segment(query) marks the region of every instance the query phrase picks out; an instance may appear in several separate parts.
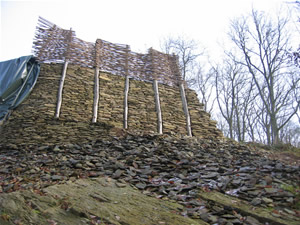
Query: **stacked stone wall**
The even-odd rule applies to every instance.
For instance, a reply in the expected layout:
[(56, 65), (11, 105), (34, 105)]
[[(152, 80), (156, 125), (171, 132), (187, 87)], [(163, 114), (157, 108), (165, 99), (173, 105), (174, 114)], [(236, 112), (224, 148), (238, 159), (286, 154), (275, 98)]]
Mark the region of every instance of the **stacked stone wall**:
[[(100, 73), (99, 77), (100, 91), (99, 106), (98, 113), (97, 117), (99, 122), (108, 123), (116, 127), (122, 128), (123, 124), (123, 112), (124, 90), (124, 84), (125, 80), (123, 76), (112, 75), (105, 73)], [(89, 115), (92, 116), (92, 114)]]
[(166, 132), (170, 132), (182, 134), (187, 134), (186, 124), (186, 120), (185, 115), (183, 109), (180, 92), (179, 88), (175, 88), (165, 85), (159, 85), (160, 98), (162, 111), (163, 127), (163, 131)]
[[(69, 66), (67, 72), (64, 84), (63, 95), (63, 99), (61, 109), (60, 120), (75, 121), (77, 122), (82, 121), (90, 122), (92, 118), (93, 96), (94, 78), (94, 74), (92, 70), (87, 68), (74, 66)], [(60, 75), (61, 73), (57, 74)]]
[[(63, 64), (42, 64), (40, 74), (37, 83), (29, 97), (16, 109), (13, 112), (9, 119), (1, 128), (0, 144), (22, 144), (26, 145), (43, 144), (75, 143), (88, 141), (97, 139), (108, 135), (109, 130), (114, 127), (119, 128), (123, 128), (124, 98), (124, 89), (125, 79), (124, 77), (101, 72), (99, 76), (100, 92), (97, 123), (92, 123), (93, 105), (94, 77), (94, 70), (74, 65), (69, 65), (67, 71), (63, 92), (63, 97), (60, 116), (57, 120), (54, 117), (56, 108), (58, 89), (63, 68)], [(157, 132), (157, 116), (156, 112), (153, 85), (151, 82), (146, 82), (130, 79), (130, 84), (128, 102), (128, 129), (149, 132)], [(163, 126), (163, 133), (171, 133), (181, 135), (187, 135), (186, 124), (186, 119), (182, 105), (180, 91), (178, 87), (171, 87), (163, 84), (159, 84), (159, 91), (162, 114)], [(193, 135), (203, 138), (217, 138), (222, 137), (222, 133), (216, 128), (216, 123), (210, 119), (210, 115), (203, 110), (203, 106), (199, 102), (196, 93), (192, 90), (186, 89), (187, 100), (191, 119), (192, 129)]]
[(152, 83), (148, 82), (143, 82), (131, 79), (130, 82), (128, 102), (129, 111), (128, 122), (128, 127), (137, 129), (142, 130), (146, 130), (156, 132), (157, 130), (157, 117), (155, 107), (155, 103), (153, 87)]
[(216, 129), (217, 122), (211, 119), (210, 117), (211, 117), (209, 113), (208, 113), (204, 110), (204, 106), (203, 104), (199, 102), (196, 92), (192, 90), (188, 89), (187, 88), (186, 93), (189, 111), (191, 119), (192, 132), (194, 136), (196, 136), (202, 138), (213, 139), (217, 137), (222, 137), (222, 132), (218, 129)]

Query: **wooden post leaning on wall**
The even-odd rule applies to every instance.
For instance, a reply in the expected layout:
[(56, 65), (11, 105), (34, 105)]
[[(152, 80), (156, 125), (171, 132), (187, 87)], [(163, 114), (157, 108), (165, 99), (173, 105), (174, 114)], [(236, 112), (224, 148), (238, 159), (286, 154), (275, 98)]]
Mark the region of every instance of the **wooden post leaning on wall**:
[(158, 133), (161, 134), (163, 133), (162, 127), (163, 129), (162, 122), (162, 114), (161, 110), (160, 101), (158, 85), (158, 81), (156, 80), (154, 80), (153, 83), (155, 98), (155, 103), (157, 115), (157, 125)]
[(157, 73), (155, 63), (155, 56), (154, 52), (152, 48), (150, 48), (150, 54), (151, 58), (152, 68), (154, 75), (153, 85), (154, 93), (155, 102), (155, 106), (157, 117), (157, 131), (159, 134), (163, 134), (163, 128), (162, 115), (160, 103), (159, 91), (157, 77)]
[(128, 64), (129, 56), (129, 52), (130, 50), (129, 45), (126, 45), (125, 66), (125, 79), (124, 96), (124, 108), (123, 123), (123, 127), (124, 129), (128, 129), (128, 103), (129, 85), (129, 62)]
[(94, 84), (94, 95), (93, 108), (93, 112), (92, 123), (96, 123), (97, 121), (98, 110), (99, 100), (99, 78), (100, 60), (100, 59), (101, 40), (97, 39), (95, 45), (95, 67)]
[(183, 108), (186, 119), (186, 124), (187, 134), (188, 136), (192, 136), (191, 121), (191, 120), (188, 108), (187, 100), (185, 92), (185, 82), (182, 78), (179, 65), (179, 61), (178, 56), (177, 57), (174, 53), (169, 59), (171, 60), (171, 68), (174, 75), (173, 79), (174, 79), (173, 81), (177, 83), (179, 86)]
[(57, 98), (57, 105), (56, 109), (55, 118), (59, 118), (60, 114), (61, 107), (62, 101), (62, 95), (64, 83), (67, 69), (68, 65), (68, 61), (66, 58), (64, 65), (62, 75), (60, 80), (58, 93)]
[(93, 112), (92, 123), (96, 123), (97, 121), (98, 108), (99, 100), (99, 67), (95, 67), (94, 84), (94, 95), (93, 108)]
[(188, 107), (187, 101), (185, 93), (184, 81), (183, 81), (179, 84), (180, 90), (182, 103), (183, 105), (183, 109), (186, 117), (186, 121), (187, 131), (188, 136), (192, 136), (191, 125), (191, 121), (189, 112)]
[(69, 55), (70, 47), (72, 39), (72, 29), (70, 29), (69, 34), (67, 40), (67, 48), (65, 54), (65, 60), (62, 74), (60, 82), (59, 87), (57, 98), (57, 105), (55, 114), (55, 118), (59, 118), (60, 114), (61, 107), (63, 95), (63, 88), (66, 75), (68, 65), (69, 61)]

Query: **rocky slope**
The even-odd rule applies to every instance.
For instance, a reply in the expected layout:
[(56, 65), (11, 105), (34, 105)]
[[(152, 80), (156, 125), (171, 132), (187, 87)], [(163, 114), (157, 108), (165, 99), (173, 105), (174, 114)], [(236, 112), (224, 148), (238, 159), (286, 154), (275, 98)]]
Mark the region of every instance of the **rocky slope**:
[(243, 145), (230, 141), (207, 140), (187, 137), (179, 138), (150, 134), (141, 136), (127, 134), (122, 137), (113, 137), (106, 140), (96, 140), (83, 144), (76, 143), (50, 146), (36, 145), (27, 146), (23, 145), (0, 146), (0, 224), (206, 224), (299, 224), (300, 208), (299, 197), (300, 165), (289, 165), (266, 156)]

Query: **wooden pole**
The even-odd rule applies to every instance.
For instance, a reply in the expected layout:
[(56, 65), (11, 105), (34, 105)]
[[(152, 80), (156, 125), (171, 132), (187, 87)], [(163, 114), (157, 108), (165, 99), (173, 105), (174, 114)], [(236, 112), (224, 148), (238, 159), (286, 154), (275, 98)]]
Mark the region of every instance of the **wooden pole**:
[(153, 49), (151, 48), (150, 47), (149, 52), (151, 59), (152, 71), (154, 80), (153, 81), (153, 85), (155, 101), (155, 105), (157, 116), (157, 132), (160, 134), (164, 133), (163, 132), (162, 115), (160, 104), (160, 99), (159, 94), (158, 83), (157, 79), (158, 75), (156, 66), (155, 59), (154, 60), (155, 55)]
[(128, 127), (128, 101), (129, 85), (129, 78), (127, 75), (125, 79), (125, 84), (124, 99), (124, 126), (123, 124), (124, 129), (127, 129)]
[(101, 58), (101, 51), (102, 43), (100, 39), (97, 39), (95, 43), (95, 63), (94, 84), (94, 93), (93, 108), (93, 112), (92, 123), (96, 123), (97, 122), (98, 110), (100, 94), (99, 79), (100, 61), (101, 61), (100, 56)]
[(68, 65), (68, 60), (66, 60), (64, 64), (64, 66), (61, 78), (58, 92), (57, 101), (57, 105), (56, 109), (55, 118), (59, 118), (61, 108), (62, 100), (62, 95), (64, 83), (67, 69)]
[(162, 116), (160, 104), (160, 98), (159, 96), (158, 81), (156, 80), (153, 81), (153, 85), (155, 96), (155, 103), (157, 115), (157, 125), (158, 133), (160, 134), (164, 133), (162, 131)]
[(67, 44), (67, 48), (64, 54), (65, 56), (65, 61), (61, 78), (59, 87), (57, 101), (57, 105), (56, 109), (55, 118), (59, 118), (60, 114), (61, 107), (62, 101), (62, 95), (64, 83), (66, 75), (68, 65), (69, 61), (69, 56), (71, 47), (72, 37), (72, 29), (70, 28), (66, 42)]
[(95, 67), (95, 71), (94, 84), (94, 97), (93, 108), (93, 112), (92, 123), (96, 123), (97, 121), (98, 108), (99, 100), (99, 68), (97, 67)]
[(128, 45), (126, 45), (125, 66), (125, 80), (124, 97), (124, 112), (123, 125), (124, 129), (128, 129), (128, 102), (129, 84), (129, 65), (128, 60), (129, 62), (129, 56), (130, 46)]
[(186, 117), (186, 121), (187, 129), (188, 136), (192, 136), (191, 125), (191, 123), (188, 107), (185, 93), (184, 82), (181, 82), (179, 86), (180, 88), (181, 96), (184, 112)]

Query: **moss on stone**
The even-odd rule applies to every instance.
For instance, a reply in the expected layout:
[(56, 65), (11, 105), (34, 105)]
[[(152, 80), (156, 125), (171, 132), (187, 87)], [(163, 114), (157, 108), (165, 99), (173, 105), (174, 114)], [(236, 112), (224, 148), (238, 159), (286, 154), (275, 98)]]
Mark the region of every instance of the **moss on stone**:
[(259, 207), (255, 207), (244, 201), (221, 193), (219, 192), (213, 191), (211, 192), (199, 192), (199, 197), (200, 197), (206, 200), (215, 202), (216, 203), (221, 205), (230, 207), (235, 210), (235, 211), (240, 212), (244, 215), (249, 215), (253, 217), (258, 219), (260, 221), (267, 222), (271, 224), (277, 224), (298, 225), (299, 221), (288, 219), (290, 218), (278, 218), (272, 215), (272, 212), (270, 212), (270, 209), (266, 208)]
[(0, 195), (0, 213), (8, 215), (7, 219), (0, 217), (0, 224), (14, 224), (13, 222), (17, 220), (21, 221), (23, 225), (28, 224), (49, 224), (49, 221), (54, 221), (58, 224), (70, 225), (83, 224), (90, 224), (91, 221), (96, 220), (106, 223), (120, 225), (128, 224), (132, 225), (145, 224), (164, 224), (177, 225), (188, 224), (186, 225), (207, 224), (199, 220), (195, 220), (181, 216), (179, 213), (182, 208), (178, 203), (154, 198), (143, 194), (134, 188), (126, 184), (118, 187), (115, 180), (108, 178), (98, 178), (93, 180), (87, 179), (74, 181), (74, 183), (70, 182), (66, 184), (56, 185), (44, 189), (45, 195), (40, 195), (36, 193), (28, 191), (10, 193)]

